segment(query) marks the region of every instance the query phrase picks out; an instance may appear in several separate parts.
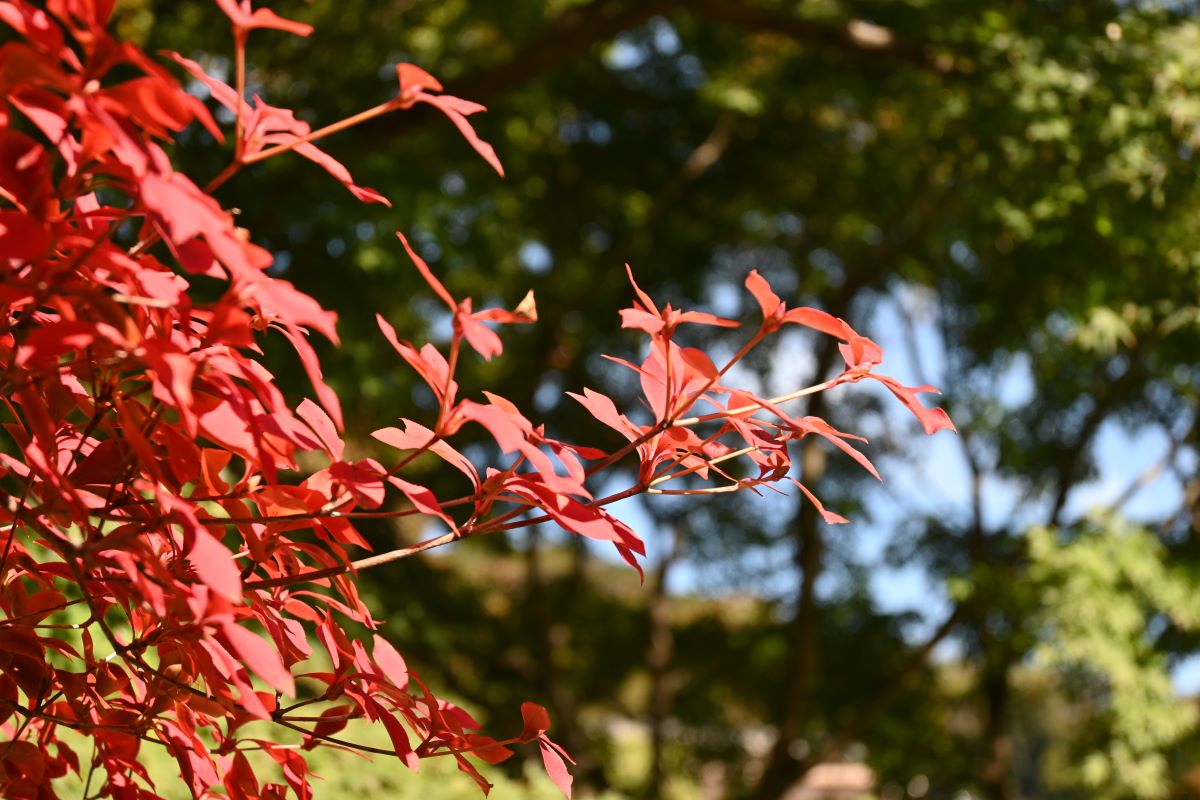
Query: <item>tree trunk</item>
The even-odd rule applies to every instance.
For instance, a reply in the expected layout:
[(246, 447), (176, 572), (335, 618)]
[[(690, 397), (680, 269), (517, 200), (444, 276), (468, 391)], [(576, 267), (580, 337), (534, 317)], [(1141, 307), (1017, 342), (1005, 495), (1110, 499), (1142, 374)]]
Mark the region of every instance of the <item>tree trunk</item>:
[[(789, 649), (783, 699), (776, 723), (778, 735), (758, 784), (750, 796), (756, 800), (777, 800), (796, 778), (799, 764), (792, 751), (792, 743), (801, 736), (809, 710), (809, 701), (816, 682), (819, 666), (818, 634), (820, 607), (814, 590), (822, 568), (823, 544), (820, 518), (813, 503), (804, 502), (797, 513), (794, 530), (794, 559), (801, 576), (796, 612), (789, 630)], [(803, 481), (815, 491), (825, 471), (825, 452), (815, 438), (810, 438), (802, 444)], [(830, 348), (826, 348), (819, 359), (820, 375), (827, 369), (832, 357)], [(824, 409), (823, 395), (817, 395), (809, 413), (820, 416)]]
[(1010, 668), (1010, 659), (1007, 652), (999, 656), (999, 663), (986, 664), (981, 687), (985, 702), (984, 759), (980, 774), (984, 797), (988, 800), (1015, 800), (1018, 796), (1013, 774), (1013, 741), (1009, 719), (1009, 709), (1011, 697)]
[(670, 681), (670, 665), (674, 648), (674, 637), (669, 614), (669, 601), (665, 587), (669, 572), (682, 553), (682, 533), (676, 526), (673, 530), (673, 541), (669, 552), (665, 553), (654, 573), (647, 610), (650, 624), (650, 639), (647, 660), (651, 681), (649, 704), (650, 719), (651, 761), (644, 796), (649, 800), (660, 800), (664, 795), (666, 772), (664, 760), (665, 739), (664, 724), (669, 713), (674, 689)]

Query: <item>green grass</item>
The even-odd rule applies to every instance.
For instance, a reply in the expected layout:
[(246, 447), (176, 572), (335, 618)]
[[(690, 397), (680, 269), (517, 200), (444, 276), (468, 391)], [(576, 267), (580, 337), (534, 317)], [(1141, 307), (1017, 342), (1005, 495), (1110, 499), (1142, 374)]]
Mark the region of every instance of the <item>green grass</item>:
[[(422, 760), (419, 773), (410, 772), (399, 760), (380, 756), (364, 757), (358, 754), (329, 748), (320, 748), (307, 753), (310, 769), (322, 778), (312, 780), (316, 800), (375, 795), (380, 800), (427, 800), (480, 800), (482, 795), (470, 777), (460, 772), (451, 759), (441, 757)], [(494, 785), (489, 800), (558, 800), (563, 796), (542, 772), (537, 755), (525, 765), (524, 775), (517, 779), (506, 777), (501, 769), (476, 762), (482, 774)], [(161, 747), (145, 743), (140, 753), (140, 760), (149, 773), (158, 792), (169, 800), (187, 800), (192, 796), (180, 777), (178, 765)], [(382, 727), (360, 721), (351, 725), (340, 737), (378, 747), (390, 747), (389, 741)], [(260, 782), (283, 782), (278, 766), (262, 753), (248, 752)], [(83, 778), (71, 774), (53, 782), (59, 798), (83, 798)], [(91, 742), (81, 737), (63, 733), (78, 754), (85, 770), (91, 751)], [(596, 800), (625, 800), (623, 795), (605, 793)], [(92, 792), (99, 786), (102, 775), (93, 777)], [(266, 739), (267, 723), (258, 734)], [(251, 727), (246, 734), (255, 735)]]

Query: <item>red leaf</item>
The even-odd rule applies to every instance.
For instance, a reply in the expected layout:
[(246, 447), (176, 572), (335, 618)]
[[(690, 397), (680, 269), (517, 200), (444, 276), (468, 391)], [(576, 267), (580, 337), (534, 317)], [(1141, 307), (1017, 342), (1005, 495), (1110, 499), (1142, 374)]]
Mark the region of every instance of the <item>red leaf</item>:
[(371, 436), (385, 444), (404, 450), (429, 450), (461, 471), (478, 487), (480, 483), (478, 472), (468, 459), (427, 428), (409, 420), (402, 420), (406, 427), (402, 430), (394, 427), (385, 428), (372, 432)]
[(470, 122), (466, 119), (466, 115), (485, 110), (485, 107), (454, 97), (441, 95), (436, 96), (423, 93), (418, 99), (438, 108), (451, 120), (472, 147), (499, 175), (504, 176), (504, 169), (492, 146), (478, 136)]
[(397, 689), (403, 690), (408, 684), (408, 671), (406, 663), (398, 651), (385, 639), (375, 634), (372, 657), (376, 664)]
[(529, 742), (550, 729), (551, 723), (549, 715), (545, 708), (535, 703), (526, 701), (522, 703), (521, 710), (524, 726), (519, 738), (522, 742)]
[(432, 272), (425, 261), (414, 251), (406, 237), (398, 231), (397, 236), (420, 273), (427, 283), (434, 291), (448, 306), (453, 311), (457, 309), (457, 304), (443, 285)]
[(552, 782), (560, 789), (569, 800), (572, 795), (573, 778), (568, 769), (563, 759), (566, 753), (559, 748), (542, 735), (538, 741), (545, 769)]
[(409, 482), (397, 476), (388, 476), (389, 482), (400, 489), (417, 510), (425, 514), (438, 517), (451, 527), (455, 527), (454, 521), (442, 508), (433, 492), (424, 486)]
[(470, 776), (486, 797), (490, 792), (493, 787), (464, 756), (458, 753), (454, 753), (458, 769)]
[(802, 325), (819, 331), (843, 340), (849, 340), (857, 335), (845, 321), (817, 309), (805, 307), (788, 310), (784, 315), (783, 321)]
[(6, 787), (17, 791), (16, 796), (37, 797), (40, 792), (37, 787), (42, 785), (46, 767), (46, 754), (42, 748), (32, 742), (18, 740), (6, 742), (5, 753), (5, 778), (0, 784), (0, 788)]
[[(57, 58), (67, 59), (74, 56), (74, 52), (64, 46), (64, 40), (61, 28), (51, 20), (44, 10), (24, 3), (5, 3), (0, 6), (0, 19), (12, 27), (38, 49)], [(72, 65), (79, 65), (76, 57)]]
[(278, 328), (292, 343), (313, 386), (319, 400), (339, 430), (344, 426), (340, 402), (336, 394), (323, 380), (323, 374), (316, 353), (305, 337), (305, 332), (291, 326), (286, 326)]
[(203, 527), (197, 526), (194, 532), (194, 543), (187, 557), (200, 579), (215, 592), (233, 602), (240, 601), (242, 593), (241, 577), (231, 552)]
[(110, 485), (119, 481), (132, 451), (126, 443), (118, 439), (109, 439), (101, 442), (70, 472), (69, 479), (77, 485)]
[(627, 418), (619, 412), (612, 400), (604, 394), (585, 388), (582, 395), (569, 392), (565, 393), (582, 405), (600, 422), (620, 433), (626, 438), (632, 442), (640, 433)]
[(316, 163), (322, 167), (346, 187), (359, 200), (369, 203), (380, 203), (391, 208), (390, 201), (375, 190), (357, 185), (349, 171), (344, 165), (311, 143), (302, 143), (292, 147), (296, 153)]
[(858, 335), (852, 331), (848, 342), (839, 346), (839, 350), (845, 360), (848, 369), (858, 371), (869, 370), (882, 362), (882, 351), (879, 346), (869, 339)]
[(376, 314), (377, 322), (386, 339), (393, 347), (418, 373), (441, 402), (452, 405), (457, 394), (457, 383), (449, 378), (449, 364), (437, 349), (430, 344), (424, 345), (419, 352), (410, 344), (399, 340), (393, 327), (381, 315)]
[(19, 94), (8, 95), (8, 101), (25, 115), (51, 143), (59, 143), (60, 150), (68, 136), (69, 127), (68, 118), (70, 112), (66, 110), (64, 102), (58, 95), (39, 89), (27, 89)]
[(260, 9), (252, 10), (250, 0), (216, 0), (221, 8), (231, 20), (235, 30), (244, 32), (256, 29), (275, 29), (291, 33), (306, 38), (314, 29), (309, 25), (281, 18), (268, 9)]
[(308, 781), (309, 772), (307, 763), (303, 757), (294, 750), (276, 746), (267, 746), (263, 748), (280, 766), (286, 781), (299, 800), (312, 800), (311, 786)]
[(690, 311), (680, 313), (678, 320), (679, 322), (683, 322), (708, 325), (712, 326), (732, 328), (741, 327), (739, 322), (732, 320), (718, 317), (704, 312)]
[(42, 255), (51, 245), (50, 231), (38, 220), (17, 211), (1, 211), (0, 216), (0, 260), (5, 261), (12, 260), (23, 261), (32, 260)]
[(505, 761), (513, 755), (513, 751), (490, 737), (472, 734), (467, 737), (467, 745), (472, 755), (491, 765), (496, 765)]
[(631, 265), (626, 262), (625, 266), (628, 278), (644, 310), (656, 316), (661, 316), (657, 307), (650, 296), (640, 289), (633, 277)]
[(456, 412), (466, 419), (472, 420), (484, 426), (492, 435), (504, 453), (512, 453), (518, 450), (527, 439), (532, 431), (532, 424), (514, 408), (504, 409), (494, 404), (484, 405), (465, 399)]
[(236, 752), (233, 757), (231, 766), (227, 769), (222, 783), (232, 800), (252, 800), (260, 797), (259, 785), (253, 769), (250, 765), (248, 760), (242, 752)]
[(386, 473), (383, 467), (369, 458), (352, 464), (345, 462), (336, 462), (329, 467), (329, 475), (347, 490), (359, 506), (366, 509), (374, 509), (382, 505), (385, 495), (385, 485), (382, 478)]
[(313, 430), (324, 445), (331, 458), (338, 461), (342, 459), (344, 451), (344, 443), (338, 434), (336, 425), (325, 411), (319, 406), (307, 398), (297, 407), (297, 413)]
[(860, 439), (863, 437), (858, 437), (838, 431), (821, 418), (811, 416), (807, 416), (795, 421), (804, 433), (815, 433), (836, 446), (852, 458), (878, 480), (882, 481), (881, 477), (874, 466), (867, 457), (846, 442), (847, 438)]
[(193, 412), (192, 383), (196, 373), (197, 365), (188, 354), (177, 349), (170, 343), (155, 338), (143, 342), (144, 355), (152, 373), (154, 396), (158, 400), (176, 408), (189, 435), (194, 436), (197, 431), (196, 418)]
[(172, 131), (179, 132), (194, 120), (199, 121), (218, 142), (223, 138), (207, 109), (198, 99), (182, 91), (175, 82), (156, 75), (129, 80), (105, 90), (104, 96), (117, 102), (126, 109), (151, 132), (163, 138), (168, 138)]
[(931, 435), (940, 430), (956, 431), (956, 427), (947, 414), (942, 408), (924, 406), (916, 396), (922, 393), (941, 393), (933, 386), (905, 387), (892, 378), (870, 374), (865, 377), (876, 380), (885, 385), (905, 406), (918, 420), (922, 425), (926, 434)]
[(631, 308), (627, 309), (621, 309), (619, 313), (622, 320), (622, 328), (637, 329), (652, 335), (659, 333), (666, 326), (661, 317), (639, 308)]
[(833, 512), (827, 511), (818, 498), (803, 484), (793, 478), (789, 478), (804, 494), (814, 505), (823, 519), (828, 524), (842, 524), (849, 523), (847, 519)]
[(347, 726), (350, 718), (355, 712), (355, 707), (348, 705), (336, 705), (325, 710), (320, 715), (321, 719), (316, 722), (312, 730), (312, 735), (305, 738), (302, 749), (309, 750), (322, 744), (321, 738), (335, 735)]
[(498, 335), (480, 322), (473, 316), (459, 312), (456, 317), (463, 330), (464, 335), (471, 347), (485, 359), (489, 360), (493, 357), (499, 355), (503, 351), (502, 343)]
[(443, 88), (440, 82), (429, 73), (417, 66), (406, 63), (401, 63), (396, 66), (401, 98), (415, 98), (416, 94), (425, 90), (430, 90), (440, 92)]
[(531, 288), (511, 312), (501, 308), (489, 309), (473, 313), (472, 317), (477, 320), (511, 324), (527, 324), (534, 323), (538, 320), (535, 295)]
[(414, 772), (419, 771), (419, 758), (413, 749), (407, 732), (395, 713), (389, 710), (377, 701), (370, 697), (364, 697), (363, 702), (363, 707), (369, 718), (382, 723), (390, 738), (396, 755)]
[(602, 508), (582, 503), (568, 496), (554, 492), (542, 483), (530, 480), (525, 476), (515, 476), (504, 485), (507, 491), (532, 501), (564, 529), (592, 539), (612, 542), (625, 560), (637, 569), (640, 575), (642, 571), (633, 554), (645, 555), (645, 545), (629, 527), (612, 516)]
[(245, 664), (274, 688), (285, 695), (292, 696), (295, 692), (294, 678), (284, 665), (277, 651), (267, 641), (233, 622), (227, 622), (222, 625), (221, 630), (233, 651)]
[(783, 303), (777, 295), (773, 292), (765, 279), (755, 270), (751, 270), (745, 280), (745, 286), (755, 298), (761, 309), (765, 322), (776, 320), (783, 308)]
[(172, 58), (197, 80), (206, 86), (215, 100), (227, 109), (236, 113), (239, 105), (247, 109), (246, 104), (238, 98), (236, 90), (224, 83), (208, 75), (198, 63), (172, 51), (166, 51), (166, 55)]
[(98, 340), (107, 341), (120, 348), (128, 344), (118, 331), (106, 323), (81, 320), (63, 320), (44, 324), (33, 329), (18, 349), (13, 363), (18, 366), (26, 366), (34, 368), (44, 367), (68, 354), (80, 353)]

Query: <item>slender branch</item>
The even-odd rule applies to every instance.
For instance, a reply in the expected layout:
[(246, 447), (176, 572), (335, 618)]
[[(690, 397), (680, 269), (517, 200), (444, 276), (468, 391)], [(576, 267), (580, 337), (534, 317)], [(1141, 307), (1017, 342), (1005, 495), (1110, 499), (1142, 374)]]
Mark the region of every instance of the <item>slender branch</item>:
[(58, 611), (78, 604), (84, 602), (83, 598), (69, 601), (47, 608), (13, 617), (6, 618), (0, 621), (0, 627), (11, 625), (31, 619), (43, 617)]
[(229, 164), (211, 180), (205, 186), (202, 191), (206, 194), (210, 194), (214, 192), (236, 174), (243, 167), (243, 162), (239, 161), (234, 161)]
[(757, 446), (749, 446), (725, 454), (715, 458), (704, 460), (700, 463), (671, 474), (664, 474), (654, 478), (649, 483), (650, 491), (659, 484), (668, 482), (706, 468), (712, 467), (719, 463), (759, 450)]
[(4, 579), (11, 552), (24, 516), (28, 509), (28, 496), (32, 485), (30, 481), (26, 481), (23, 486), (21, 496), (19, 500), (8, 531), (8, 536), (5, 541), (3, 552), (0, 556), (0, 582)]
[(235, 147), (234, 164), (241, 164), (245, 146), (244, 142), (246, 79), (246, 45), (248, 36), (246, 31), (235, 28), (234, 36), (235, 44), (235, 89), (237, 96), (237, 103), (235, 125)]
[(394, 550), (374, 556), (358, 560), (350, 563), (313, 571), (267, 579), (247, 581), (243, 588), (252, 590), (265, 589), (333, 577), (352, 571), (359, 571), (412, 556), (425, 551), (448, 543), (463, 538), (463, 534), (457, 529), (440, 536), (431, 538), (411, 546)]
[[(401, 518), (425, 513), (413, 508), (408, 508), (384, 511), (341, 511), (329, 507), (337, 503), (343, 504), (353, 499), (350, 495), (328, 503), (325, 508), (314, 512), (276, 515), (266, 515), (240, 518), (230, 517), (215, 517), (199, 519), (198, 523), (205, 527), (222, 527), (249, 524), (271, 524), (326, 520), (331, 519), (390, 519)], [(109, 512), (100, 512), (90, 515), (100, 519), (123, 522), (145, 521), (138, 518)], [(439, 501), (438, 505), (443, 508), (451, 508), (467, 504), (473, 501), (473, 496), (462, 496), (451, 500)], [(205, 498), (206, 501), (225, 498)], [(156, 519), (163, 521), (164, 517), (157, 515)], [(150, 507), (148, 502), (144, 507)]]
[(256, 163), (292, 150), (303, 144), (316, 141), (384, 114), (401, 107), (403, 100), (393, 99), (306, 134), (292, 138), (281, 144), (242, 157), (240, 163), (247, 165)]
[(768, 399), (764, 404), (752, 404), (705, 415), (677, 420), (674, 425), (685, 427), (729, 417), (742, 416), (761, 410), (768, 410), (767, 405), (778, 405), (827, 390), (851, 379), (844, 374), (818, 384), (783, 395)]
[(303, 734), (312, 738), (363, 752), (393, 757), (397, 755), (395, 749), (388, 749), (345, 740), (335, 736), (318, 734), (314, 731), (291, 722), (283, 718), (275, 718), (274, 722), (282, 726)]
[(1094, 395), (1094, 405), (1084, 420), (1073, 442), (1061, 452), (1057, 467), (1057, 484), (1048, 519), (1048, 525), (1054, 527), (1060, 522), (1070, 493), (1081, 478), (1080, 470), (1081, 463), (1103, 424), (1115, 410), (1133, 386), (1139, 373), (1141, 354), (1150, 340), (1140, 337), (1127, 354), (1128, 362), (1124, 372), (1114, 380), (1106, 381)]
[(765, 479), (748, 479), (729, 484), (688, 489), (666, 489), (650, 488), (646, 490), (648, 494), (679, 495), (696, 495), (730, 493), (760, 485), (768, 485), (772, 482)]
[(437, 422), (435, 426), (435, 431), (442, 431), (448, 419), (451, 409), (451, 390), (454, 384), (454, 379), (460, 354), (462, 338), (463, 334), (458, 323), (458, 318), (456, 313), (455, 318), (455, 330), (451, 341), (449, 357), (447, 363), (447, 371), (445, 383), (443, 387)]
[[(490, 533), (531, 526), (552, 520), (552, 516), (545, 514), (521, 520), (512, 520), (513, 516), (529, 510), (530, 506), (522, 506), (485, 522), (472, 526), (464, 526), (413, 545), (333, 567), (274, 578), (248, 581), (243, 585), (246, 590), (266, 589), (333, 577), (352, 571), (359, 571), (413, 556), (431, 549), (462, 539), (476, 537)], [(594, 507), (604, 506), (639, 493), (644, 490), (639, 484), (590, 503)]]
[(90, 723), (83, 720), (61, 717), (56, 715), (45, 713), (42, 709), (61, 696), (60, 692), (38, 707), (31, 709), (17, 702), (4, 697), (0, 697), (0, 705), (31, 721), (38, 719), (74, 730), (87, 731), (107, 730), (116, 732), (126, 735), (132, 735), (152, 743), (163, 745), (162, 741), (144, 734), (140, 734), (133, 731), (126, 725), (117, 725), (97, 723)]
[(1194, 418), (1185, 431), (1181, 435), (1171, 438), (1167, 451), (1163, 456), (1134, 478), (1130, 482), (1105, 510), (1109, 512), (1118, 511), (1131, 501), (1141, 490), (1153, 483), (1167, 471), (1174, 462), (1184, 444), (1196, 429), (1198, 422)]

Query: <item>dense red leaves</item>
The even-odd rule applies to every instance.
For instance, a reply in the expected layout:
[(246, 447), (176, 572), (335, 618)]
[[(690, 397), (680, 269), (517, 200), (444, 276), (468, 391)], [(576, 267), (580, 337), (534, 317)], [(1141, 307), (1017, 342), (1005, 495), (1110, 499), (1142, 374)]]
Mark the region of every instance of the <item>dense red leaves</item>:
[[(631, 494), (720, 492), (796, 481), (789, 444), (818, 435), (875, 474), (851, 436), (814, 417), (791, 416), (786, 402), (843, 383), (872, 379), (885, 384), (930, 432), (953, 426), (943, 412), (918, 402), (931, 387), (910, 388), (875, 372), (880, 349), (841, 320), (809, 308), (789, 309), (756, 272), (746, 280), (764, 321), (731, 361), (718, 367), (705, 352), (676, 342), (684, 323), (736, 327), (737, 322), (657, 304), (637, 287), (621, 323), (649, 336), (648, 356), (639, 364), (617, 360), (638, 374), (647, 413), (620, 411), (612, 398), (588, 388), (573, 396), (619, 437), (609, 450), (558, 441), (499, 394), (464, 397), (454, 376), (465, 344), (485, 360), (502, 354), (503, 342), (493, 326), (537, 321), (532, 292), (512, 309), (474, 310), (471, 298), (456, 299), (400, 234), (407, 257), (454, 317), (449, 348), (409, 344), (380, 316), (381, 333), (438, 399), (437, 414), (374, 431), (376, 458), (348, 456), (338, 398), (326, 384), (309, 336), (315, 332), (336, 343), (335, 314), (266, 270), (273, 262), (211, 192), (254, 161), (291, 151), (318, 163), (362, 201), (386, 203), (312, 142), (371, 116), (425, 102), (442, 110), (497, 172), (501, 164), (465, 119), (483, 107), (445, 94), (428, 72), (401, 64), (397, 99), (317, 131), (282, 110), (207, 76), (195, 61), (171, 57), (237, 118), (234, 162), (204, 189), (174, 169), (164, 143), (192, 123), (223, 139), (208, 109), (159, 64), (106, 33), (109, 0), (0, 1), (0, 20), (17, 34), (0, 48), (0, 424), (6, 439), (0, 459), (0, 796), (53, 798), (52, 779), (90, 768), (57, 734), (67, 727), (93, 739), (99, 792), (117, 798), (157, 797), (139, 758), (142, 747), (166, 747), (196, 797), (220, 785), (232, 799), (311, 796), (305, 752), (320, 745), (354, 746), (343, 731), (352, 718), (382, 724), (396, 756), (413, 769), (423, 757), (449, 755), (485, 792), (490, 786), (471, 759), (495, 764), (513, 755), (510, 745), (536, 744), (550, 779), (570, 795), (569, 756), (546, 736), (551, 724), (542, 707), (525, 703), (523, 732), (507, 741), (489, 738), (466, 711), (435, 697), (392, 645), (376, 634), (368, 645), (346, 633), (346, 622), (377, 629), (352, 580), (356, 571), (451, 541), (549, 521), (570, 533), (608, 543), (638, 570), (644, 543), (606, 507)], [(777, 398), (763, 398), (724, 383), (731, 364), (788, 322), (840, 339), (846, 368), (836, 379)], [(354, 525), (363, 516), (421, 516), (446, 531), (414, 545), (378, 553)], [(316, 399), (293, 405), (258, 358), (261, 335), (287, 339), (309, 377)], [(217, 0), (232, 22), (239, 60), (249, 31), (266, 27), (306, 36), (311, 29), (242, 0)], [(404, 474), (423, 455), (439, 459), (463, 476), (461, 496), (442, 498)], [(483, 435), (504, 456), (504, 468), (474, 464), (453, 441)], [(244, 725), (273, 719), (301, 738), (301, 749), (246, 736)], [(603, 498), (592, 493), (614, 464), (636, 464), (632, 486)], [(261, 749), (283, 771), (282, 785), (260, 780), (241, 746)], [(222, 282), (221, 296), (202, 304), (190, 291), (195, 275)], [(828, 522), (845, 522), (798, 484)]]

